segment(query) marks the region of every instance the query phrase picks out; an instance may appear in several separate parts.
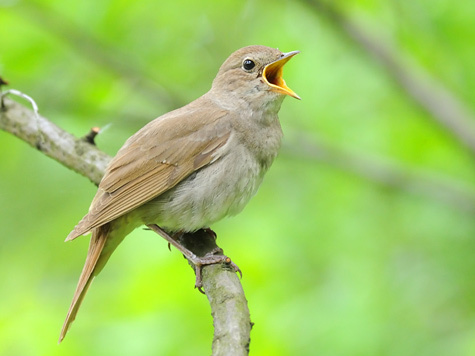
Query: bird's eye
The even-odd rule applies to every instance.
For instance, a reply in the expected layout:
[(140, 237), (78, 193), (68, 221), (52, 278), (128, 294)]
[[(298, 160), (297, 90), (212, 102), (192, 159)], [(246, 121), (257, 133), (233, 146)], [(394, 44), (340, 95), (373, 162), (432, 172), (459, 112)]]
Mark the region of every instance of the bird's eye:
[(255, 65), (254, 61), (253, 61), (249, 59), (245, 59), (243, 62), (243, 65), (242, 65), (244, 69), (248, 71), (253, 69), (255, 66)]

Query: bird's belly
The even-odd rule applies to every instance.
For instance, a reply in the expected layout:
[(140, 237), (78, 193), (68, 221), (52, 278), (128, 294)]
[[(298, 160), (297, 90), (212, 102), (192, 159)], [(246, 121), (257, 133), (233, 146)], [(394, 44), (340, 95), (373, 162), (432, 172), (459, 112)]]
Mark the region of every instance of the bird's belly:
[(215, 222), (225, 217), (239, 213), (256, 192), (262, 180), (264, 173), (261, 165), (248, 154), (240, 154), (236, 152), (231, 155), (226, 155), (210, 165), (195, 172), (172, 189), (139, 208), (141, 217), (145, 224), (156, 223), (170, 232), (182, 230), (187, 231), (194, 231), (204, 227), (208, 227)]

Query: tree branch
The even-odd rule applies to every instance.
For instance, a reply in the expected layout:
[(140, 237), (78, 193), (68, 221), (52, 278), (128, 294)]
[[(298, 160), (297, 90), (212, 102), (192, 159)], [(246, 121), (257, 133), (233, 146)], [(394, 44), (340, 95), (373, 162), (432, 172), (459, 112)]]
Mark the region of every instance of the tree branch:
[[(11, 133), (60, 163), (92, 181), (97, 185), (100, 181), (110, 157), (88, 141), (87, 137), (79, 139), (61, 129), (48, 120), (19, 104), (2, 96), (0, 98), (1, 103), (0, 114), (0, 129)], [(251, 322), (246, 299), (240, 281), (235, 272), (231, 272), (226, 266), (220, 265), (203, 266), (203, 288), (206, 292), (212, 312), (214, 328), (213, 349), (213, 355), (247, 355), (249, 350)], [(213, 239), (209, 241), (209, 234), (204, 234), (199, 231), (193, 234), (186, 234), (184, 238), (189, 240), (185, 246), (198, 256), (202, 256), (218, 247)]]
[(27, 143), (65, 166), (82, 175), (98, 185), (103, 175), (106, 166), (112, 158), (84, 140), (76, 138), (71, 134), (59, 128), (51, 122), (12, 100), (3, 97), (0, 115), (0, 129), (11, 133)]
[[(249, 311), (243, 289), (235, 272), (231, 267), (223, 270), (222, 265), (215, 264), (203, 268), (203, 288), (206, 292), (210, 304), (213, 305), (212, 312), (214, 328), (214, 335), (212, 347), (213, 355), (224, 355), (243, 356), (247, 355), (249, 351), (250, 335), (252, 324), (249, 317)], [(211, 235), (203, 230), (200, 230), (195, 233), (182, 235), (179, 239), (180, 244), (192, 251), (199, 257), (205, 256), (210, 251), (217, 249), (216, 240)], [(190, 263), (193, 268), (195, 267)]]

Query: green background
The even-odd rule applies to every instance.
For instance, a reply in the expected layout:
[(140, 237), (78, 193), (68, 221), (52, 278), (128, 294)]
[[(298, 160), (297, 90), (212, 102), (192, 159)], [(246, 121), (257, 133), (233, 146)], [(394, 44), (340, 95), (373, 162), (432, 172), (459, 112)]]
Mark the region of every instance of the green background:
[[(221, 63), (236, 49), (253, 43), (302, 52), (286, 65), (284, 76), (289, 86), (302, 97), (302, 102), (288, 97), (279, 112), (285, 136), (282, 152), (268, 173), (259, 192), (239, 216), (215, 224), (221, 248), (244, 270), (243, 285), (255, 325), (251, 337), (251, 355), (431, 355), (475, 355), (475, 154), (425, 110), (394, 79), (391, 71), (345, 33), (338, 19), (308, 4), (312, 1), (60, 1), (28, 1), (0, 0), (0, 75), (14, 88), (34, 97), (42, 115), (76, 136), (84, 136), (93, 125), (105, 128), (96, 140), (99, 147), (112, 155), (129, 136), (150, 120), (207, 92)], [(86, 180), (7, 133), (0, 131), (0, 355), (210, 355), (213, 325), (207, 299), (193, 288), (194, 274), (176, 250), (168, 251), (165, 241), (150, 232), (137, 230), (124, 241), (92, 287), (67, 338), (58, 346), (57, 339), (87, 251), (88, 237), (63, 244), (64, 238), (87, 210), (96, 188)], [(416, 80), (429, 81), (428, 91), (441, 87), (475, 112), (475, 2), (440, 0), (360, 0), (336, 3), (338, 12), (391, 52)], [(475, 124), (470, 119), (463, 131), (470, 132)]]

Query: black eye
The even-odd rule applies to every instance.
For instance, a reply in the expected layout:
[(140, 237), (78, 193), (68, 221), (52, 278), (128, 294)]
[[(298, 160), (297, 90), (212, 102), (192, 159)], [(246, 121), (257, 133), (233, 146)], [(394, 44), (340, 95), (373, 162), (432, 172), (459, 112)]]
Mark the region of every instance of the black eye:
[(249, 71), (250, 70), (254, 68), (255, 66), (255, 65), (254, 61), (253, 61), (249, 59), (245, 59), (243, 62), (243, 67), (244, 69)]

